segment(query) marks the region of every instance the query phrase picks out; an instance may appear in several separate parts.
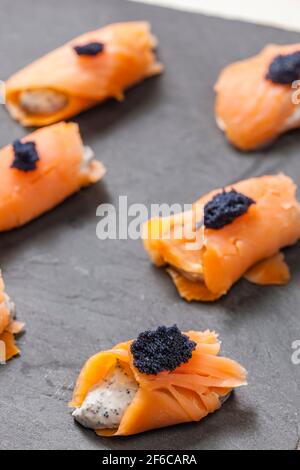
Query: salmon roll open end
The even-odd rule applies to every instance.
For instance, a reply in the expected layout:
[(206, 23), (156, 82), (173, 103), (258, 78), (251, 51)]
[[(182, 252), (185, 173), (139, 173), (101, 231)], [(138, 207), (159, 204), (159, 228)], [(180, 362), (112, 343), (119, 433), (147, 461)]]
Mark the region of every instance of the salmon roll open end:
[(109, 98), (123, 99), (125, 90), (131, 87), (144, 79), (161, 73), (163, 67), (156, 59), (154, 50), (157, 45), (157, 40), (151, 33), (149, 23), (143, 21), (114, 24), (82, 35), (34, 62), (14, 75), (5, 83), (6, 105), (12, 117), (25, 126), (43, 126), (67, 119)]
[(23, 329), (25, 325), (22, 323), (16, 320), (16, 309), (15, 305), (10, 298), (5, 292), (5, 288), (2, 276), (0, 270), (0, 364), (1, 364), (15, 356), (19, 354), (20, 351), (15, 342), (15, 335), (18, 335)]
[(0, 150), (0, 231), (6, 231), (21, 226), (54, 207), (81, 188), (100, 180), (105, 173), (105, 169), (99, 161), (95, 160), (93, 152), (90, 148), (83, 145), (77, 124), (71, 123), (60, 123), (36, 131), (22, 139)]
[(291, 279), (289, 269), (280, 250), (285, 247), (295, 244), (300, 238), (300, 205), (296, 198), (296, 186), (289, 176), (281, 175), (265, 176), (242, 181), (222, 189), (211, 192), (198, 200), (191, 211), (166, 218), (152, 218), (145, 224), (143, 232), (145, 248), (153, 262), (158, 266), (166, 266), (181, 296), (188, 301), (214, 301), (225, 295), (238, 280), (244, 276), (251, 282), (262, 285), (284, 285)]
[(234, 388), (247, 385), (247, 371), (235, 361), (219, 356), (220, 343), (215, 332), (207, 331), (203, 332), (193, 331), (182, 333), (175, 325), (171, 327), (162, 326), (153, 331), (147, 331), (140, 334), (136, 340), (124, 342), (107, 351), (101, 352), (89, 359), (79, 375), (70, 407), (76, 408), (72, 415), (78, 422), (87, 428), (93, 429), (99, 436), (127, 436), (158, 428), (200, 420), (219, 409)]
[(220, 129), (224, 131), (229, 141), (238, 148), (244, 151), (255, 150), (270, 144), (282, 133), (300, 127), (300, 97), (298, 80), (300, 79), (300, 44), (284, 45), (276, 45), (272, 44), (265, 47), (257, 56), (231, 64), (222, 71), (215, 86), (216, 96), (215, 110), (217, 123)]

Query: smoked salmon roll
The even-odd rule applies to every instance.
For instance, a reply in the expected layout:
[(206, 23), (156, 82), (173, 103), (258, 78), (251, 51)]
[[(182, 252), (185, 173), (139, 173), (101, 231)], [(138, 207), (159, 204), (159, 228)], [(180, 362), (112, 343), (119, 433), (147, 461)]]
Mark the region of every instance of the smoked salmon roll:
[(182, 333), (175, 325), (171, 327), (162, 326), (153, 331), (147, 331), (140, 334), (136, 340), (122, 343), (107, 351), (98, 353), (87, 361), (79, 376), (70, 406), (74, 408), (73, 417), (85, 427), (93, 429), (99, 436), (127, 436), (158, 428), (200, 420), (219, 409), (234, 388), (246, 385), (246, 370), (235, 361), (219, 356), (220, 343), (215, 332), (207, 331), (203, 332), (193, 331)]
[(296, 186), (289, 177), (282, 174), (274, 176), (265, 176), (242, 181), (204, 196), (195, 203), (191, 211), (169, 217), (150, 219), (144, 226), (143, 235), (145, 248), (156, 266), (166, 266), (181, 296), (188, 301), (213, 301), (226, 294), (239, 279), (244, 276), (251, 282), (264, 285), (275, 285), (286, 284), (290, 278), (289, 270), (280, 251), (282, 248), (295, 244), (300, 238), (300, 205), (296, 198)]
[(6, 106), (12, 117), (25, 126), (43, 126), (69, 118), (109, 98), (123, 99), (125, 90), (146, 78), (159, 74), (162, 70), (162, 65), (157, 62), (154, 51), (157, 41), (150, 31), (150, 25), (146, 22), (130, 22), (110, 25), (92, 32), (88, 32), (46, 55), (12, 76), (5, 84)]
[(15, 342), (15, 335), (19, 334), (24, 327), (24, 323), (16, 321), (16, 309), (15, 305), (11, 300), (9, 296), (5, 292), (5, 288), (2, 276), (0, 270), (0, 364), (19, 354), (20, 351)]
[(215, 86), (216, 96), (215, 110), (217, 123), (232, 144), (243, 151), (250, 151), (268, 145), (281, 134), (285, 132), (300, 126), (300, 98), (297, 81), (300, 77), (300, 44), (284, 45), (272, 45), (265, 47), (257, 56), (231, 64), (222, 71)]
[(103, 165), (94, 159), (94, 155), (90, 147), (84, 147), (80, 135), (78, 125), (73, 123), (60, 123), (36, 131), (24, 138), (13, 143), (0, 150), (0, 231), (6, 231), (21, 226), (56, 206), (69, 196), (85, 186), (99, 181), (105, 172)]

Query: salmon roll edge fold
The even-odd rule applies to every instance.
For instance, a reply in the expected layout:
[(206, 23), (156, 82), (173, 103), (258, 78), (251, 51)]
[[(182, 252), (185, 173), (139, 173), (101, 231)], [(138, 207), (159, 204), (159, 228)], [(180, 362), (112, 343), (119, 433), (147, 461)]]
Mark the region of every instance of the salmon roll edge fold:
[[(228, 139), (234, 146), (243, 151), (250, 151), (262, 148), (270, 144), (284, 132), (300, 127), (300, 106), (299, 93), (292, 83), (277, 83), (268, 78), (268, 69), (275, 59), (295, 53), (300, 53), (300, 44), (282, 45), (269, 44), (259, 54), (253, 57), (233, 63), (224, 68), (220, 74), (215, 86), (216, 97), (215, 108), (216, 121), (219, 128), (224, 132)], [(292, 72), (290, 63), (286, 71)], [(292, 100), (295, 93), (296, 101)]]
[[(144, 225), (144, 246), (153, 262), (158, 266), (166, 266), (181, 296), (188, 301), (214, 301), (226, 294), (239, 279), (244, 276), (250, 281), (261, 285), (276, 284), (286, 284), (290, 277), (289, 270), (280, 251), (283, 248), (295, 244), (300, 238), (300, 205), (296, 198), (296, 184), (288, 177), (282, 174), (275, 176), (265, 176), (242, 181), (227, 187), (225, 191), (234, 190), (254, 200), (246, 213), (237, 218), (231, 223), (219, 229), (207, 228), (200, 222), (201, 227), (195, 233), (201, 236), (199, 247), (187, 250), (187, 244), (196, 241), (183, 238), (175, 240), (171, 236), (177, 226), (183, 223), (183, 214), (177, 214), (174, 218), (152, 218)], [(192, 212), (192, 218), (203, 217), (204, 206), (223, 190), (221, 189), (210, 193), (197, 201)], [(195, 215), (195, 207), (202, 209)]]
[(20, 351), (15, 342), (15, 335), (19, 334), (24, 328), (24, 323), (19, 322), (15, 319), (16, 315), (16, 311), (15, 304), (11, 300), (9, 296), (5, 292), (5, 288), (3, 280), (1, 270), (0, 273), (0, 363), (9, 360), (20, 353)]
[(160, 73), (163, 68), (161, 64), (157, 62), (154, 51), (157, 41), (150, 31), (150, 23), (142, 22), (133, 22), (112, 24), (98, 30), (84, 34), (37, 60), (8, 79), (5, 84), (6, 106), (12, 117), (25, 126), (34, 126), (39, 127), (67, 119), (109, 98), (123, 100), (124, 91), (144, 79)]
[[(100, 436), (127, 436), (159, 428), (200, 420), (219, 409), (234, 388), (247, 385), (247, 371), (235, 361), (219, 356), (220, 343), (215, 332), (208, 331), (202, 332), (190, 331), (181, 334), (194, 344), (194, 348), (189, 359), (171, 371), (163, 371), (156, 374), (147, 374), (138, 370), (134, 363), (134, 356), (132, 350), (132, 341), (121, 343), (110, 350), (98, 353), (87, 361), (81, 372), (77, 381), (70, 407), (75, 409), (73, 416), (83, 426), (93, 429)], [(122, 390), (125, 398), (120, 402)], [(147, 364), (151, 363), (151, 358), (147, 357)], [(158, 353), (159, 346), (152, 349)], [(174, 338), (174, 327), (170, 328)]]
[(62, 122), (36, 131), (11, 145), (4, 147), (0, 152), (0, 176), (1, 180), (0, 193), (0, 231), (7, 231), (21, 226), (48, 211), (85, 186), (99, 181), (105, 173), (105, 169), (101, 162), (94, 159), (93, 151), (88, 147), (84, 147), (77, 124)]

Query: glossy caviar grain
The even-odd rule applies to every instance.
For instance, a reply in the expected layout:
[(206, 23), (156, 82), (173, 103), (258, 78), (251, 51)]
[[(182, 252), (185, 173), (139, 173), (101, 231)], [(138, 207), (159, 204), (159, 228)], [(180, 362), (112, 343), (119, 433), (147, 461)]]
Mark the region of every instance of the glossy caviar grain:
[(35, 142), (31, 141), (29, 142), (23, 143), (19, 140), (16, 140), (13, 144), (14, 155), (14, 159), (12, 163), (11, 167), (25, 172), (32, 171), (36, 169), (37, 163), (39, 160), (38, 152), (37, 151)]
[(136, 340), (131, 344), (131, 351), (134, 361), (134, 365), (141, 373), (148, 374), (157, 374), (163, 371), (173, 371), (182, 364), (187, 362), (191, 359), (193, 350), (196, 348), (196, 343), (190, 340), (186, 335), (182, 334), (176, 325), (171, 327), (161, 326), (153, 331), (148, 330), (140, 334)]
[(104, 51), (104, 44), (96, 42), (92, 42), (87, 44), (78, 46), (74, 46), (74, 49), (78, 56), (95, 56)]
[(215, 229), (220, 229), (227, 225), (231, 224), (237, 218), (246, 213), (251, 205), (255, 204), (255, 201), (240, 193), (234, 190), (227, 192), (224, 191), (218, 194), (209, 202), (204, 206), (204, 224), (206, 228)]
[(270, 65), (266, 78), (274, 83), (283, 84), (290, 84), (299, 79), (300, 77), (300, 51), (291, 54), (285, 55), (279, 55), (274, 59)]

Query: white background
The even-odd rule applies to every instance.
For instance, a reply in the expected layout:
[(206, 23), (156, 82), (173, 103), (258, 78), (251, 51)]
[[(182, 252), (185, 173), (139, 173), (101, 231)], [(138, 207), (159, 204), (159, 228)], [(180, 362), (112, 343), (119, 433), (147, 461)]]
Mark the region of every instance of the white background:
[(225, 17), (241, 19), (254, 22), (273, 25), (293, 30), (300, 31), (300, 0), (130, 0), (178, 8), (183, 10), (199, 12)]

